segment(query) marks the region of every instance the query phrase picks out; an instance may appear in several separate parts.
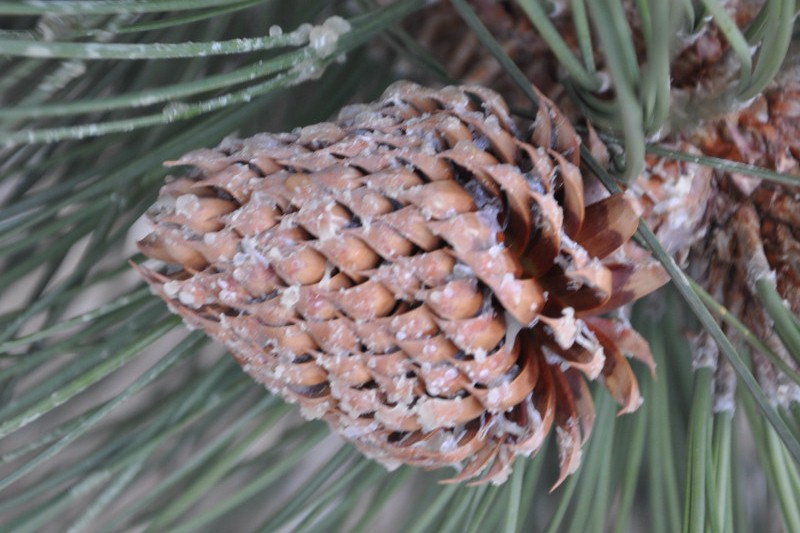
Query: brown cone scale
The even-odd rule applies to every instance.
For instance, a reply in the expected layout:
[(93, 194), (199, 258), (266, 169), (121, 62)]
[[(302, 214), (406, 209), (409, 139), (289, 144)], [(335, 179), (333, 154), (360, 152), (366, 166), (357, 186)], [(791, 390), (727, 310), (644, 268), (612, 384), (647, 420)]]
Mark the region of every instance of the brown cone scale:
[(155, 229), (139, 243), (144, 254), (172, 265), (164, 272), (136, 266), (154, 290), (189, 324), (227, 346), (248, 373), (286, 400), (299, 403), (306, 417), (322, 419), (366, 454), (388, 465), (411, 464), (431, 468), (455, 466), (461, 471), (452, 479), (504, 480), (515, 456), (537, 453), (549, 431), (556, 430), (561, 459), (559, 483), (576, 468), (593, 419), (592, 401), (585, 380), (600, 378), (626, 413), (642, 401), (626, 355), (653, 365), (645, 342), (622, 320), (595, 316), (650, 292), (665, 281), (664, 273), (628, 241), (638, 224), (637, 209), (628, 195), (611, 196), (589, 204), (584, 194), (576, 133), (545, 98), (529, 134), (521, 133), (498, 94), (478, 87), (448, 87), (437, 91), (402, 81), (390, 87), (377, 103), (344, 108), (336, 122), (307, 127), (288, 134), (265, 134), (190, 153), (170, 164), (192, 166), (194, 170), (167, 183), (148, 215)]

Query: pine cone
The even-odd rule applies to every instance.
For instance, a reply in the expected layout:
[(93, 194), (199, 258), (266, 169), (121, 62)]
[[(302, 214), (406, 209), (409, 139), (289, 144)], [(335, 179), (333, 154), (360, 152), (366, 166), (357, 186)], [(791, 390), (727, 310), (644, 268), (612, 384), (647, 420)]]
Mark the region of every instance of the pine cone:
[[(449, 74), (460, 80), (485, 86), (496, 90), (515, 105), (524, 106), (530, 105), (508, 74), (489, 53), (447, 0), (443, 0), (416, 14), (407, 24), (409, 32), (447, 68)], [(675, 36), (670, 67), (670, 82), (674, 98), (680, 102), (678, 111), (690, 105), (695, 114), (687, 119), (697, 119), (696, 113), (720, 114), (728, 109), (717, 106), (719, 97), (738, 77), (738, 64), (728, 57), (730, 46), (717, 25), (709, 18), (692, 34)], [(566, 73), (517, 0), (469, 0), (470, 6), (510, 58), (520, 69), (530, 82), (557, 104), (575, 123), (582, 115), (573, 105), (565, 91)], [(560, 37), (579, 59), (581, 54), (570, 2), (566, 0), (551, 2), (548, 18)], [(622, 4), (639, 65), (647, 65), (647, 55), (645, 34), (637, 5), (633, 0), (624, 0)], [(723, 7), (739, 28), (744, 28), (753, 20), (764, 0), (722, 0)], [(606, 59), (599, 44), (594, 42), (594, 63), (601, 76), (610, 79)], [(605, 99), (613, 94), (613, 87), (608, 83), (596, 93)]]
[[(705, 177), (697, 177), (692, 188), (710, 187), (713, 191), (706, 200), (704, 231), (696, 240), (687, 242), (684, 249), (696, 276), (710, 292), (789, 364), (797, 368), (796, 363), (775, 336), (770, 319), (759, 302), (754, 283), (760, 278), (771, 280), (793, 314), (800, 314), (800, 186), (793, 187), (730, 172), (716, 171), (709, 183)], [(704, 154), (753, 165), (792, 175), (800, 175), (800, 106), (800, 82), (790, 79), (775, 83), (748, 107), (687, 135), (687, 140)], [(775, 403), (783, 405), (800, 401), (800, 388), (780, 372), (765, 358), (755, 353), (756, 372), (763, 386)], [(646, 212), (645, 219), (658, 218)], [(725, 389), (732, 395), (731, 387)]]
[(261, 134), (245, 140), (230, 140), (213, 150), (198, 150), (168, 164), (193, 166), (194, 172), (168, 182), (149, 214), (155, 230), (139, 244), (144, 254), (176, 266), (164, 273), (137, 266), (154, 291), (190, 324), (227, 346), (248, 373), (286, 400), (299, 403), (306, 417), (321, 419), (371, 457), (391, 466), (404, 463), (433, 468), (464, 465), (454, 481), (474, 478), (502, 482), (515, 456), (535, 454), (554, 425), (561, 458), (559, 482), (576, 467), (594, 415), (586, 380), (600, 377), (626, 413), (640, 405), (637, 382), (623, 353), (653, 366), (646, 343), (622, 320), (596, 317), (655, 289), (666, 281), (662, 270), (628, 242), (638, 223), (636, 206), (628, 195), (607, 196), (587, 207), (579, 165), (579, 138), (545, 98), (527, 143), (497, 93), (475, 86), (431, 90), (406, 82), (391, 86), (378, 103), (345, 107), (336, 123), (323, 123), (286, 134)]

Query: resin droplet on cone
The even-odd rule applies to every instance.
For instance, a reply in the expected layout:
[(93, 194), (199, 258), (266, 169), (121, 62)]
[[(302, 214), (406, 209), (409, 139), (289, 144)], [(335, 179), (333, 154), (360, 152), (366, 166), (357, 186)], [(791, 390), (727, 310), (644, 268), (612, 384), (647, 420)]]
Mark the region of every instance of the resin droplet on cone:
[(188, 175), (170, 180), (149, 213), (155, 231), (139, 243), (145, 254), (173, 265), (164, 274), (139, 265), (140, 273), (185, 321), (226, 345), (249, 374), (286, 400), (299, 403), (306, 417), (320, 418), (370, 456), (388, 465), (459, 466), (457, 479), (504, 480), (515, 456), (534, 454), (555, 426), (561, 459), (560, 481), (576, 468), (594, 416), (586, 381), (600, 378), (626, 413), (641, 402), (636, 380), (624, 355), (652, 364), (646, 344), (624, 321), (597, 317), (664, 284), (664, 272), (628, 241), (638, 224), (638, 209), (628, 195), (607, 196), (587, 206), (579, 160), (579, 139), (564, 118), (545, 99), (530, 133), (520, 132), (499, 95), (478, 87), (450, 87), (438, 90), (398, 82), (376, 103), (345, 108), (335, 123), (324, 123), (283, 134), (263, 134), (188, 154), (172, 164), (195, 167)]

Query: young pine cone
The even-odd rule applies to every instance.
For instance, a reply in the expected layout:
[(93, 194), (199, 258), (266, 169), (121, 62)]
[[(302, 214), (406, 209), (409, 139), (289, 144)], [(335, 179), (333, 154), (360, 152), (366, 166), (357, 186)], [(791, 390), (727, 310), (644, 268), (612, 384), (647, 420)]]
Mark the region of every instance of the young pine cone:
[(494, 92), (478, 87), (450, 87), (434, 90), (403, 82), (391, 86), (377, 103), (344, 108), (336, 123), (323, 123), (286, 134), (261, 134), (245, 140), (225, 141), (218, 149), (193, 151), (170, 165), (191, 165), (195, 171), (167, 183), (149, 214), (155, 230), (139, 244), (145, 255), (175, 265), (164, 274), (137, 266), (152, 288), (189, 324), (225, 344), (248, 373), (286, 400), (299, 403), (306, 417), (323, 419), (368, 455), (390, 466), (405, 463), (428, 467), (461, 466), (455, 481), (477, 477), (501, 483), (515, 456), (535, 454), (554, 425), (561, 458), (560, 481), (578, 466), (581, 444), (588, 435), (593, 419), (592, 400), (583, 377), (602, 380), (626, 413), (640, 405), (638, 386), (624, 353), (652, 364), (646, 343), (623, 321), (596, 317), (660, 286), (666, 280), (660, 268), (627, 242), (637, 226), (637, 212), (628, 196), (616, 194), (585, 207), (577, 135), (548, 101), (543, 101), (529, 142), (523, 140), (504, 103)]

